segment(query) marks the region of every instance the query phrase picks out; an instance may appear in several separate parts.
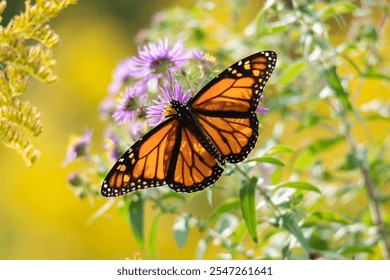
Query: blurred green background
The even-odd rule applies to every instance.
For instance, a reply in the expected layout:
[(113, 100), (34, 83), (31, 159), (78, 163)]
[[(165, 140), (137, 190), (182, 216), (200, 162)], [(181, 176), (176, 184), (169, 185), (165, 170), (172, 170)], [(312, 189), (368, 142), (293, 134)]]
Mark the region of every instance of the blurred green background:
[[(88, 127), (94, 131), (92, 147), (92, 151), (98, 153), (103, 151), (101, 147), (104, 124), (99, 118), (98, 106), (107, 94), (107, 88), (111, 80), (112, 72), (119, 61), (135, 53), (136, 49), (134, 38), (137, 32), (149, 23), (153, 14), (166, 7), (176, 4), (185, 7), (188, 1), (96, 0), (79, 0), (79, 4), (71, 6), (62, 12), (51, 24), (61, 39), (61, 44), (54, 49), (57, 64), (55, 71), (59, 78), (57, 82), (47, 85), (41, 84), (31, 78), (27, 94), (23, 98), (27, 99), (43, 113), (44, 131), (34, 141), (35, 147), (41, 150), (42, 155), (31, 168), (27, 168), (21, 157), (13, 151), (0, 146), (0, 189), (2, 193), (0, 197), (0, 259), (116, 259), (133, 258), (139, 251), (142, 258), (142, 249), (136, 243), (126, 220), (119, 218), (115, 207), (96, 221), (90, 222), (91, 218), (98, 209), (107, 201), (103, 198), (95, 201), (78, 199), (65, 180), (73, 170), (79, 170), (83, 165), (77, 161), (62, 169), (61, 164), (65, 157), (70, 135), (82, 135)], [(161, 223), (158, 247), (158, 256), (162, 259), (193, 259), (198, 232), (192, 229), (187, 245), (182, 250), (178, 249), (171, 233), (173, 221), (165, 220)], [(361, 91), (371, 94), (361, 94), (357, 103), (367, 102), (367, 98), (377, 97), (388, 98), (390, 90), (386, 85), (377, 80), (370, 80), (363, 84)], [(299, 123), (287, 127), (282, 137), (293, 147), (305, 142), (312, 134), (322, 132), (315, 127), (302, 133), (296, 134), (295, 130)], [(3, 24), (24, 8), (24, 0), (12, 0), (7, 2)], [(384, 121), (370, 125), (371, 136), (375, 139), (383, 139), (387, 136), (389, 123)], [(271, 134), (278, 117), (271, 115), (263, 118), (262, 138), (266, 139)], [(256, 13), (262, 5), (262, 1), (248, 1), (246, 13)], [(367, 140), (363, 128), (359, 127), (353, 131), (362, 143)], [(323, 156), (327, 159), (337, 159), (338, 149), (333, 149)], [(389, 37), (385, 36), (386, 40), (382, 50), (387, 50), (390, 46)], [(350, 88), (362, 85), (357, 81), (351, 81)], [(361, 207), (361, 204), (350, 204), (350, 209)], [(149, 232), (150, 222), (146, 221), (145, 232)], [(273, 98), (277, 93), (267, 92), (268, 97)], [(151, 216), (151, 209), (147, 208), (146, 218)], [(382, 34), (389, 34), (389, 24)], [(254, 14), (246, 16), (249, 20), (253, 18)], [(211, 249), (207, 254), (214, 255)], [(335, 163), (329, 160), (329, 164)]]

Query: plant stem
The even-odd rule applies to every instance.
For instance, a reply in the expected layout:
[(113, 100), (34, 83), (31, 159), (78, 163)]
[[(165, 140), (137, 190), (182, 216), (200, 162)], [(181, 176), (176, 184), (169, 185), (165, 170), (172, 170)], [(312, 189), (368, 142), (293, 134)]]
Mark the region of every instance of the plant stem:
[(387, 238), (386, 228), (382, 218), (381, 212), (379, 206), (377, 202), (375, 191), (375, 187), (373, 182), (369, 174), (369, 171), (365, 165), (359, 169), (364, 178), (365, 184), (370, 202), (370, 212), (375, 224), (378, 228), (379, 233), (382, 238), (382, 244), (383, 255), (384, 259), (390, 259), (390, 244)]
[[(380, 246), (382, 247), (383, 255), (383, 259), (390, 259), (390, 244), (387, 238), (386, 228), (383, 220), (381, 211), (377, 201), (376, 194), (376, 187), (370, 175), (369, 170), (367, 166), (369, 161), (365, 157), (364, 164), (363, 162), (359, 168), (359, 170), (364, 180), (364, 185), (366, 189), (368, 197), (370, 214), (374, 224), (377, 226), (379, 234), (381, 237)], [(344, 127), (343, 128), (344, 135), (350, 147), (352, 153), (355, 154), (359, 151), (358, 150), (356, 142), (352, 135), (350, 125), (344, 108), (340, 103), (341, 111), (341, 120)]]

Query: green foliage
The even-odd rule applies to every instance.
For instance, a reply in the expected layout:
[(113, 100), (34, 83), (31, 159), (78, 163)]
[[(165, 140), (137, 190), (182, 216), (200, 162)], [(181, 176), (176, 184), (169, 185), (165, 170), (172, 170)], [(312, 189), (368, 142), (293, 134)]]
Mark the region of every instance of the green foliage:
[[(59, 14), (58, 13), (69, 5), (76, 2), (76, 0), (54, 0), (50, 1), (38, 0), (33, 5), (30, 0), (25, 2), (25, 11), (15, 17), (5, 26), (0, 26), (0, 138), (0, 142), (7, 147), (12, 148), (22, 156), (28, 166), (31, 166), (38, 157), (40, 153), (33, 145), (27, 133), (37, 136), (41, 133), (43, 126), (41, 120), (41, 114), (27, 101), (22, 101), (19, 97), (26, 92), (29, 76), (32, 76), (44, 83), (55, 82), (56, 77), (52, 70), (54, 63), (52, 49), (59, 43), (59, 36), (49, 27), (48, 22)], [(0, 16), (6, 7), (6, 1), (0, 1)]]
[[(221, 179), (205, 191), (193, 194), (177, 194), (163, 187), (130, 194), (129, 198), (141, 196), (147, 206), (149, 202), (157, 213), (150, 220), (141, 222), (150, 224), (149, 238), (145, 245), (145, 258), (160, 258), (163, 252), (159, 251), (159, 236), (167, 237), (167, 224), (159, 224), (163, 217), (171, 217), (172, 238), (179, 248), (185, 249), (192, 238), (191, 229), (197, 229), (202, 236), (197, 241), (195, 258), (249, 259), (390, 259), (389, 221), (390, 165), (388, 132), (389, 100), (375, 92), (361, 92), (363, 83), (382, 83), (389, 88), (390, 76), (389, 68), (383, 61), (388, 52), (379, 50), (384, 37), (383, 29), (388, 21), (389, 5), (379, 1), (362, 2), (336, 1), (280, 1), (268, 0), (244, 26), (237, 18), (237, 5), (245, 8), (245, 1), (224, 1), (224, 17), (218, 18), (218, 5), (211, 1), (198, 1), (186, 8), (172, 7), (157, 14), (149, 27), (143, 30), (137, 38), (140, 45), (169, 36), (174, 41), (178, 38), (185, 38), (186, 47), (206, 51), (215, 56), (218, 65), (226, 66), (246, 55), (267, 49), (278, 52), (278, 64), (265, 90), (264, 104), (271, 109), (269, 115), (259, 118), (265, 132), (259, 138), (257, 148), (247, 160), (236, 165), (228, 165)], [(187, 82), (204, 81), (225, 67), (218, 66), (205, 76), (194, 68), (186, 71)], [(87, 162), (98, 170), (102, 180), (110, 166), (106, 156), (99, 155), (99, 160)], [(387, 137), (372, 137), (377, 133), (383, 133), (383, 127), (370, 133), (377, 125), (384, 125)], [(132, 137), (118, 133), (120, 147)], [(90, 193), (98, 192), (101, 182), (97, 180)], [(210, 252), (215, 246), (219, 251), (215, 254)], [(138, 236), (137, 230), (132, 225), (134, 235)], [(115, 130), (118, 125), (111, 122)]]
[(253, 241), (257, 243), (257, 221), (255, 207), (255, 191), (257, 182), (257, 178), (253, 178), (247, 179), (242, 181), (241, 186), (239, 193), (241, 209), (242, 215), (247, 227), (249, 234), (253, 240)]

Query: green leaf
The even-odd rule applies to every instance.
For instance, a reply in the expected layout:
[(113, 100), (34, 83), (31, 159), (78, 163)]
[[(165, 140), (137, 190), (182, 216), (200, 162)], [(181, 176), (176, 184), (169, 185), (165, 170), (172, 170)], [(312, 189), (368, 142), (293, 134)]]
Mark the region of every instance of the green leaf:
[(208, 221), (210, 223), (216, 220), (221, 214), (235, 210), (239, 208), (240, 206), (240, 200), (237, 198), (231, 198), (233, 199), (229, 199), (219, 205), (218, 206), (213, 212), (209, 218)]
[(316, 154), (316, 153), (324, 151), (332, 147), (332, 146), (345, 139), (344, 137), (340, 136), (335, 136), (337, 137), (319, 139), (315, 141), (312, 142), (308, 148), (311, 153)]
[(307, 61), (296, 61), (292, 63), (288, 65), (288, 66), (283, 72), (279, 81), (280, 85), (284, 85), (288, 84), (297, 76), (298, 76), (307, 65)]
[(344, 218), (338, 214), (334, 212), (326, 210), (320, 210), (322, 211), (318, 211), (311, 214), (306, 221), (307, 223), (314, 222), (318, 222), (316, 221), (323, 222), (330, 222), (337, 223), (345, 225), (349, 225), (353, 223), (347, 219)]
[(243, 180), (241, 183), (241, 187), (239, 193), (240, 200), (241, 204), (241, 209), (244, 220), (245, 220), (248, 231), (252, 239), (257, 243), (257, 231), (256, 227), (257, 223), (255, 207), (255, 191), (257, 180), (257, 178), (253, 177), (249, 180)]
[(157, 254), (157, 237), (159, 232), (158, 230), (158, 226), (161, 219), (163, 215), (163, 212), (161, 212), (157, 214), (152, 221), (149, 238), (149, 255), (151, 259), (158, 259)]
[(293, 208), (301, 203), (303, 199), (304, 198), (302, 193), (297, 195), (292, 195), (287, 198), (283, 200), (280, 200), (276, 205), (278, 208), (293, 209)]
[(340, 253), (345, 254), (352, 254), (365, 253), (374, 254), (374, 251), (370, 248), (366, 246), (359, 245), (355, 245), (353, 246), (347, 246), (343, 248), (342, 248)]
[(295, 161), (295, 168), (298, 170), (304, 170), (308, 168), (315, 163), (318, 157), (315, 157), (313, 153), (311, 153), (308, 149), (304, 149), (303, 151), (299, 153)]
[(264, 156), (260, 157), (252, 158), (246, 161), (247, 162), (260, 162), (267, 163), (284, 167), (285, 165), (282, 161), (276, 158), (268, 156)]
[(246, 227), (245, 221), (241, 221), (239, 225), (237, 227), (235, 231), (232, 235), (231, 240), (233, 244), (240, 244), (242, 239), (244, 236), (245, 231)]
[(295, 213), (293, 212), (287, 212), (281, 216), (282, 224), (282, 226), (290, 232), (297, 240), (302, 246), (306, 252), (307, 254), (309, 251), (308, 243), (304, 236), (302, 231), (298, 224)]
[(292, 188), (300, 190), (306, 190), (316, 192), (320, 194), (321, 194), (321, 192), (318, 188), (311, 184), (306, 182), (300, 181), (295, 181), (291, 182), (287, 181), (289, 182), (283, 182), (271, 187), (272, 190), (276, 190), (282, 188)]
[(175, 192), (168, 192), (163, 194), (162, 194), (160, 198), (161, 202), (163, 200), (171, 199), (175, 199), (183, 201), (185, 201), (185, 199), (183, 195), (179, 193)]
[(336, 69), (336, 65), (322, 71), (324, 76), (327, 81), (330, 88), (334, 91), (335, 95), (339, 100), (342, 105), (347, 111), (351, 111), (352, 107), (349, 101), (349, 97), (347, 93), (342, 85), (341, 80), (337, 73)]
[(143, 247), (144, 243), (143, 221), (144, 219), (144, 200), (142, 196), (139, 192), (136, 192), (132, 197), (132, 199), (129, 206), (129, 216), (131, 228), (135, 237), (135, 238), (139, 244)]
[(265, 24), (267, 12), (276, 1), (277, 0), (267, 0), (264, 4), (262, 8), (258, 13), (256, 16), (255, 20), (255, 24), (256, 34), (258, 36), (262, 33), (261, 30), (263, 30), (266, 24)]
[(348, 154), (345, 161), (339, 168), (341, 170), (352, 170), (354, 169), (363, 167), (365, 163), (367, 156), (367, 149), (364, 147), (360, 147), (355, 151), (357, 152), (352, 152)]
[(334, 16), (338, 16), (343, 13), (349, 13), (355, 10), (357, 6), (353, 5), (350, 1), (339, 1), (337, 2), (326, 4), (323, 10), (319, 13), (322, 20), (325, 20), (329, 18)]
[(188, 239), (189, 229), (188, 223), (188, 219), (184, 217), (179, 217), (179, 218), (174, 225), (172, 231), (173, 231), (173, 235), (177, 245), (180, 249), (185, 245)]
[(267, 150), (265, 151), (264, 156), (273, 156), (290, 153), (294, 153), (294, 149), (288, 146), (279, 144), (271, 147)]

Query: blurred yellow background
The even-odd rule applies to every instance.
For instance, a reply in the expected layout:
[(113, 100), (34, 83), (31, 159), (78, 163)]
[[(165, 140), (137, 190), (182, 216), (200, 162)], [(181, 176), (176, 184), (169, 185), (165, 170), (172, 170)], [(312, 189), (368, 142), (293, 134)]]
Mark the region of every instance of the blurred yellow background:
[[(134, 37), (138, 29), (148, 24), (152, 14), (173, 3), (169, 1), (130, 1), (80, 0), (78, 4), (68, 7), (51, 24), (62, 40), (54, 50), (57, 65), (54, 70), (59, 77), (57, 82), (47, 85), (43, 85), (32, 79), (25, 97), (43, 114), (44, 131), (34, 141), (35, 147), (41, 150), (41, 156), (31, 168), (27, 168), (21, 157), (14, 152), (1, 146), (0, 177), (0, 259), (123, 259), (132, 256), (139, 249), (135, 243), (127, 222), (119, 218), (114, 208), (109, 214), (91, 224), (87, 222), (105, 200), (97, 201), (95, 205), (86, 200), (80, 201), (68, 186), (66, 180), (67, 176), (77, 167), (77, 163), (62, 169), (61, 164), (65, 157), (70, 134), (83, 134), (87, 127), (94, 130), (94, 142), (91, 150), (100, 151), (103, 124), (99, 118), (98, 106), (105, 96), (110, 82), (113, 69), (120, 60), (131, 55), (136, 48), (134, 44)], [(24, 8), (24, 0), (8, 1), (4, 16), (5, 20)], [(175, 256), (181, 258), (193, 258), (184, 251)]]
[[(119, 217), (114, 209), (92, 223), (88, 222), (96, 211), (105, 203), (105, 199), (93, 201), (78, 199), (68, 185), (66, 181), (67, 176), (79, 166), (77, 162), (62, 169), (61, 164), (65, 157), (70, 134), (82, 135), (88, 127), (94, 130), (92, 148), (93, 153), (101, 151), (103, 124), (99, 117), (98, 105), (106, 95), (113, 69), (119, 61), (133, 54), (136, 49), (134, 42), (134, 36), (139, 29), (148, 24), (152, 15), (163, 8), (173, 4), (186, 5), (186, 1), (100, 0), (79, 0), (79, 3), (66, 9), (51, 24), (61, 38), (61, 44), (53, 50), (57, 61), (55, 72), (59, 77), (58, 81), (49, 85), (43, 85), (32, 79), (26, 97), (43, 115), (44, 131), (34, 141), (35, 147), (41, 150), (42, 155), (31, 168), (27, 168), (21, 157), (13, 151), (0, 146), (1, 159), (0, 166), (0, 259), (118, 259), (133, 258), (139, 251), (142, 256), (142, 249), (136, 243), (127, 222)], [(175, 243), (171, 231), (171, 221), (163, 218), (160, 226), (163, 230), (165, 223), (170, 223), (158, 238), (158, 257), (162, 259), (193, 259), (197, 238), (190, 238), (199, 235), (195, 230), (191, 231), (188, 243), (180, 251)], [(363, 90), (375, 91), (378, 97), (388, 97), (390, 90), (374, 80), (369, 84), (365, 84)], [(10, 0), (8, 4), (6, 18), (24, 8), (24, 0)], [(274, 119), (264, 118), (262, 136), (271, 133)], [(379, 127), (372, 130), (372, 137), (383, 139), (388, 131)], [(304, 141), (308, 134), (299, 134), (292, 144)], [(145, 232), (147, 233), (151, 222), (147, 220)], [(356, 133), (364, 138), (364, 133), (356, 130)], [(290, 127), (286, 133), (293, 133), (294, 128)], [(256, 3), (255, 13), (261, 5)], [(151, 215), (147, 212), (146, 217)]]

